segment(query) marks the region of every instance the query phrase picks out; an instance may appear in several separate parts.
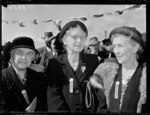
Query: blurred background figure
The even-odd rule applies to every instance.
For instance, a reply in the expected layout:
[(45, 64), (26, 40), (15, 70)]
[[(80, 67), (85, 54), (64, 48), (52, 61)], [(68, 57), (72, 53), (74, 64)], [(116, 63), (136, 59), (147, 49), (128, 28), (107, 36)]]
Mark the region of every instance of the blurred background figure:
[(51, 32), (45, 32), (45, 36), (43, 37), (41, 38), (43, 38), (45, 42), (45, 46), (41, 47), (37, 49), (38, 51), (37, 57), (36, 58), (36, 62), (34, 63), (41, 65), (45, 67), (47, 66), (48, 62), (49, 59), (52, 58), (57, 55), (57, 53), (55, 49), (55, 43), (54, 45), (56, 38), (57, 37), (53, 36), (53, 33)]
[(91, 52), (89, 53), (93, 54), (98, 55), (99, 47), (99, 41), (97, 37), (91, 37), (88, 42), (88, 47), (89, 47)]
[(9, 42), (11, 41), (7, 42), (3, 45), (2, 46), (1, 56), (2, 68), (3, 69), (7, 68), (10, 64), (10, 60), (9, 62), (10, 58), (10, 53), (9, 53), (11, 46), (11, 42)]

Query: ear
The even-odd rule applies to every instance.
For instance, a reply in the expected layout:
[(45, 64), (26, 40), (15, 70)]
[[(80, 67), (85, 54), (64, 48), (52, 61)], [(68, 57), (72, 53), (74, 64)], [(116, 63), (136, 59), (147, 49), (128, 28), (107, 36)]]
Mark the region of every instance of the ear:
[(138, 52), (139, 48), (140, 47), (138, 43), (134, 46), (133, 50), (134, 48), (134, 52)]
[(63, 44), (66, 45), (66, 41), (64, 40), (63, 39)]
[(63, 37), (62, 41), (64, 45), (68, 45), (66, 43), (66, 39), (67, 38)]

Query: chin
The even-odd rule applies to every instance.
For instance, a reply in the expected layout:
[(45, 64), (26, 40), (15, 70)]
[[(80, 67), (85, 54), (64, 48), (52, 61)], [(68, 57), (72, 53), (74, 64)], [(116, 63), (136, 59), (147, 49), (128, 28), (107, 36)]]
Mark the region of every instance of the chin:
[(19, 69), (25, 69), (29, 67), (30, 66), (25, 65), (21, 65), (17, 67), (19, 67)]
[(123, 64), (123, 60), (119, 59), (117, 59), (120, 64)]
[(79, 52), (79, 53), (83, 50), (79, 49), (76, 49), (73, 51), (78, 52)]

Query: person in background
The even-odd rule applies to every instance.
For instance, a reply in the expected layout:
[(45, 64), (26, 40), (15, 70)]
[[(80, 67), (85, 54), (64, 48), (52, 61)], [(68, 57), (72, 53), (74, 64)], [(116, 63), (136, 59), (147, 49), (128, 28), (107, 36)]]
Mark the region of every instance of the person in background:
[(104, 91), (106, 98), (108, 111), (112, 113), (124, 112), (127, 113), (139, 113), (146, 112), (146, 101), (147, 97), (146, 88), (146, 61), (144, 56), (145, 52), (145, 42), (143, 41), (141, 33), (134, 27), (122, 26), (123, 27), (118, 27), (113, 29), (110, 33), (110, 39), (113, 46), (113, 51), (116, 57), (116, 61), (112, 60), (108, 60), (98, 66), (90, 80), (91, 82), (94, 86), (104, 90)]
[[(59, 34), (59, 39), (65, 51), (63, 54), (56, 57), (52, 59), (50, 59), (48, 65), (46, 69), (47, 74), (47, 81), (48, 85), (47, 96), (48, 111), (51, 112), (59, 112), (63, 111), (72, 112), (92, 112), (96, 111), (97, 106), (97, 96), (94, 89), (89, 91), (90, 84), (89, 86), (88, 84), (89, 78), (93, 73), (93, 72), (99, 63), (97, 56), (95, 55), (81, 53), (83, 49), (88, 33), (86, 26), (81, 22), (79, 21), (70, 21), (63, 27)], [(103, 103), (100, 103), (102, 107), (105, 106), (105, 102), (101, 102)]]
[(90, 48), (91, 54), (99, 55), (98, 54), (99, 50), (99, 41), (97, 37), (91, 37), (88, 42), (89, 43), (88, 46)]
[(48, 62), (50, 58), (51, 58), (55, 55), (57, 55), (55, 51), (53, 50), (55, 41), (56, 40), (55, 37), (52, 32), (45, 32), (45, 37), (41, 37), (43, 38), (45, 42), (45, 46), (42, 47), (37, 49), (38, 51), (38, 53), (36, 59), (36, 64), (43, 65), (41, 66), (47, 67)]
[(34, 45), (34, 42), (31, 37), (21, 36), (14, 39), (11, 44), (10, 51), (9, 49), (10, 55), (10, 62), (11, 62), (10, 66), (5, 69), (2, 70), (2, 75), (0, 78), (0, 111), (3, 112), (23, 112), (28, 111), (26, 112), (43, 111), (47, 111), (46, 90), (47, 89), (46, 78), (44, 74), (43, 75), (44, 68), (42, 68), (32, 63), (35, 59), (37, 52)]
[(2, 62), (1, 60), (2, 64), (2, 69), (3, 69), (7, 68), (10, 64), (9, 59), (10, 61), (10, 55), (9, 51), (11, 46), (11, 42), (9, 41), (10, 42), (6, 42), (3, 46), (2, 44), (1, 58)]

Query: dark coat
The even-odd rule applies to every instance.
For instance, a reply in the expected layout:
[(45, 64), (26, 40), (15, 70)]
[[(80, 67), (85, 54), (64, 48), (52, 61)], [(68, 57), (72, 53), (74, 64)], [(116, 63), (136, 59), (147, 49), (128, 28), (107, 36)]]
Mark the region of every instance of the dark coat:
[(25, 85), (23, 85), (17, 76), (17, 75), (14, 69), (11, 64), (11, 66), (6, 69), (2, 70), (2, 75), (0, 79), (0, 111), (19, 111), (24, 112), (25, 110), (28, 106), (27, 102), (26, 102), (24, 97), (22, 93), (21, 94), (22, 90), (26, 90), (29, 100), (30, 104), (34, 98), (37, 97), (37, 105), (35, 109), (35, 111), (47, 111), (46, 90), (47, 87), (44, 74), (40, 72), (37, 72), (33, 70), (29, 69), (27, 69), (26, 80), (27, 78)]
[[(86, 82), (93, 73), (93, 72), (98, 65), (99, 63), (98, 59), (96, 55), (84, 54), (80, 55), (80, 59), (78, 67), (76, 71), (73, 70), (68, 61), (67, 56), (66, 54), (63, 54), (59, 56), (50, 60), (47, 69), (48, 85), (48, 91), (47, 95), (48, 99), (48, 110), (49, 112), (54, 111), (66, 111), (77, 112), (81, 111), (84, 112), (88, 111), (85, 105), (85, 100), (86, 86), (87, 82)], [(69, 79), (72, 78), (74, 79), (73, 93), (70, 93), (69, 88)], [(85, 71), (82, 69), (85, 68)]]
[[(113, 85), (110, 92), (110, 112), (129, 112), (136, 113), (137, 109), (138, 102), (140, 97), (139, 87), (141, 75), (142, 74), (143, 66), (140, 64), (139, 64), (136, 70), (128, 84), (127, 88), (126, 88), (123, 101), (121, 111), (119, 108), (120, 101), (121, 95), (122, 84), (121, 80), (122, 82), (121, 67), (119, 71), (119, 72), (116, 77), (114, 81)], [(116, 99), (114, 98), (115, 86), (116, 81), (119, 81), (120, 82), (118, 96), (119, 94), (118, 99)]]
[(46, 47), (45, 46), (37, 49), (38, 51), (38, 53), (36, 57), (36, 64), (43, 65), (41, 66), (47, 67), (49, 59), (53, 57), (52, 53), (47, 51)]

